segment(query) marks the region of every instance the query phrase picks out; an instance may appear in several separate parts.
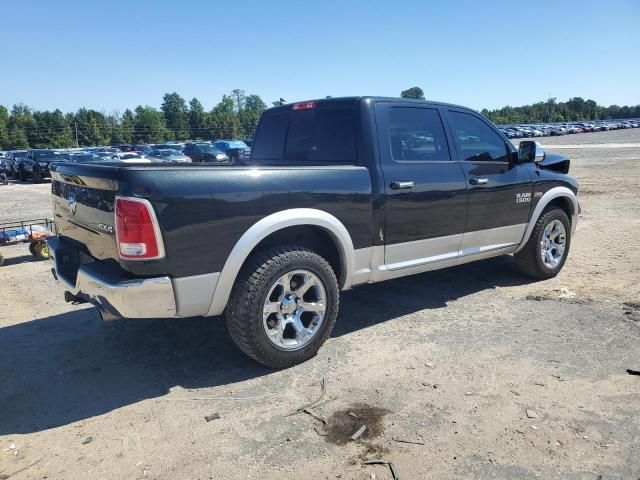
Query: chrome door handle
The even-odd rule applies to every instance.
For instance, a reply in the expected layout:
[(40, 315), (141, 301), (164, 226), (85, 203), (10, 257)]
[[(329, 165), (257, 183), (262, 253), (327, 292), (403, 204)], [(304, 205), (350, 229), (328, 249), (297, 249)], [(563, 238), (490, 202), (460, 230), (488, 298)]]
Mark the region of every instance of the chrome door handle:
[(469, 181), (470, 184), (475, 185), (484, 185), (488, 183), (488, 179), (486, 178), (471, 178)]
[(410, 189), (414, 187), (415, 185), (413, 181), (392, 181), (390, 185), (390, 188), (395, 190), (402, 189)]

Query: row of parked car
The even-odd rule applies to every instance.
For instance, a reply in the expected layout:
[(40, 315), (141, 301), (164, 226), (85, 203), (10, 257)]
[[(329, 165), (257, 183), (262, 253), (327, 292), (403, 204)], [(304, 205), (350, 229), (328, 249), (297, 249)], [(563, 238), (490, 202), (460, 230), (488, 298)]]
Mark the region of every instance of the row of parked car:
[(630, 119), (632, 120), (610, 121), (580, 122), (556, 124), (532, 125), (508, 125), (498, 126), (498, 129), (508, 138), (525, 138), (549, 136), (557, 136), (571, 134), (582, 133), (640, 127), (640, 119)]
[(37, 149), (0, 152), (0, 175), (4, 174), (4, 177), (13, 177), (21, 181), (31, 179), (37, 183), (50, 176), (49, 165), (54, 162), (71, 162), (75, 163), (100, 162), (144, 163), (163, 162), (185, 163), (190, 162), (214, 162), (220, 164), (242, 164), (249, 159), (251, 150), (245, 141), (237, 140), (218, 140), (210, 142), (195, 141), (181, 142), (169, 142), (161, 144), (128, 144), (78, 149)]

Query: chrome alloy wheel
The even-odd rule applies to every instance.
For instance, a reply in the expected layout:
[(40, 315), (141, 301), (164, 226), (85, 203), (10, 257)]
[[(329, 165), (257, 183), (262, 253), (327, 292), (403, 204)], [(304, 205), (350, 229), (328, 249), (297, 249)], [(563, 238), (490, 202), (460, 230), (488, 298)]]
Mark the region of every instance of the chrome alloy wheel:
[(269, 290), (263, 309), (263, 326), (268, 339), (277, 347), (283, 350), (297, 350), (305, 346), (315, 337), (320, 328), (325, 316), (327, 295), (324, 285), (318, 276), (308, 270), (299, 269), (287, 273), (279, 278)]
[(554, 220), (545, 227), (540, 245), (541, 247), (540, 251), (542, 262), (547, 268), (554, 269), (561, 263), (566, 249), (566, 229), (563, 223), (559, 220)]

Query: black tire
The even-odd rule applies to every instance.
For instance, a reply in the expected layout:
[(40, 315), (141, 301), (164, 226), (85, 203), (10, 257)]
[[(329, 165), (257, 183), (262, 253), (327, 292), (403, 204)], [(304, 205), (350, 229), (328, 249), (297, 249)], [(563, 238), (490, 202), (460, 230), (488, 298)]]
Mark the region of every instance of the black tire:
[(22, 168), (20, 167), (17, 172), (17, 177), (20, 182), (24, 182), (26, 181), (26, 177), (24, 172)]
[[(265, 249), (253, 255), (241, 269), (232, 290), (225, 314), (229, 332), (234, 342), (246, 355), (268, 367), (279, 368), (286, 368), (305, 361), (315, 356), (319, 349), (329, 336), (335, 324), (339, 306), (339, 288), (334, 271), (326, 260), (315, 252), (294, 244)], [(263, 307), (270, 289), (280, 276), (297, 269), (305, 269), (318, 276), (326, 291), (326, 305), (325, 316), (318, 330), (309, 342), (298, 350), (283, 350), (274, 345), (268, 337), (263, 326)]]
[[(571, 223), (566, 213), (561, 209), (557, 207), (552, 207), (543, 211), (536, 223), (525, 247), (514, 255), (516, 264), (521, 272), (534, 278), (541, 279), (548, 279), (556, 276), (562, 269), (566, 261), (569, 252), (571, 240)], [(558, 265), (553, 268), (548, 267), (542, 260), (541, 252), (544, 230), (553, 220), (559, 220), (564, 226), (566, 234), (565, 249), (562, 257)]]
[(42, 177), (39, 171), (39, 170), (34, 169), (33, 176), (33, 183), (41, 183), (42, 181)]
[(1, 267), (4, 263), (4, 256), (3, 258), (2, 254), (0, 254), (0, 265)]
[(36, 247), (36, 243), (37, 242), (33, 241), (29, 243), (29, 251), (33, 256), (37, 256), (37, 255), (35, 247)]

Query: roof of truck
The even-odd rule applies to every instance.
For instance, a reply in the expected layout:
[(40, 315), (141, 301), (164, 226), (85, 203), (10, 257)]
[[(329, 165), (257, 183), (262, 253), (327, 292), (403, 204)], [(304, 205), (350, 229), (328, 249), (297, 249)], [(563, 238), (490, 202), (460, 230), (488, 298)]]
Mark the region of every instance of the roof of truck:
[(298, 103), (302, 103), (314, 101), (319, 103), (340, 102), (350, 102), (348, 101), (358, 102), (364, 100), (369, 100), (375, 102), (395, 102), (411, 104), (424, 104), (438, 106), (443, 106), (459, 108), (469, 110), (473, 110), (473, 109), (459, 105), (442, 102), (438, 101), (428, 100), (413, 99), (397, 97), (369, 96), (348, 96), (346, 97), (332, 97), (316, 99), (310, 99), (297, 101), (278, 106), (271, 107), (269, 110), (276, 109), (287, 109)]

